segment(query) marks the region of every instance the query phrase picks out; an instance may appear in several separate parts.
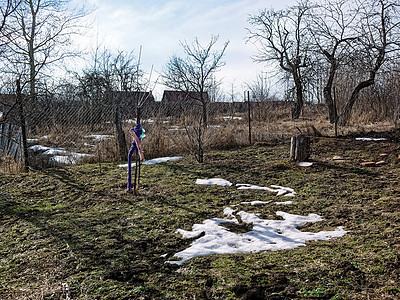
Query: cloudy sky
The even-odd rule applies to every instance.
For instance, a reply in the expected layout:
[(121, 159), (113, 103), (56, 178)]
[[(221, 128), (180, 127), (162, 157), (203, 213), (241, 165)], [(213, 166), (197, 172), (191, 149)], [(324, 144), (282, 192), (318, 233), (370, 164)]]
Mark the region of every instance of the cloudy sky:
[[(253, 82), (264, 66), (253, 62), (251, 56), (255, 54), (255, 47), (246, 41), (247, 32), (245, 28), (250, 26), (247, 20), (250, 15), (257, 14), (261, 9), (268, 8), (281, 9), (294, 4), (296, 0), (172, 0), (168, 1), (160, 0), (88, 0), (88, 6), (96, 9), (90, 16), (92, 20), (93, 28), (81, 42), (81, 44), (95, 45), (100, 44), (108, 49), (134, 51), (137, 56), (142, 46), (141, 60), (143, 69), (148, 73), (153, 65), (154, 73), (151, 79), (156, 80), (157, 73), (161, 73), (169, 58), (174, 54), (181, 55), (183, 51), (179, 41), (186, 41), (190, 43), (197, 37), (202, 45), (208, 44), (212, 35), (218, 35), (219, 39), (215, 49), (221, 49), (225, 41), (230, 41), (224, 60), (226, 64), (217, 75), (223, 82), (225, 90), (234, 85), (235, 89), (242, 94), (245, 88), (243, 84)], [(157, 89), (161, 91), (162, 87), (158, 85)]]

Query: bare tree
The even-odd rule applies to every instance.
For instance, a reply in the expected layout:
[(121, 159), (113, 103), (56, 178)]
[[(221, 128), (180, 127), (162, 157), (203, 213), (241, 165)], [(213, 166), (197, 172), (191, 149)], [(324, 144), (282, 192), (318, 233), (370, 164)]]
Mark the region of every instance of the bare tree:
[(313, 8), (313, 13), (310, 14), (309, 25), (310, 33), (313, 37), (316, 49), (322, 56), (326, 63), (322, 63), (323, 66), (327, 64), (327, 72), (325, 83), (323, 90), (323, 94), (328, 110), (330, 123), (336, 123), (338, 115), (333, 96), (333, 87), (335, 76), (340, 66), (348, 63), (351, 56), (352, 49), (352, 43), (358, 39), (358, 34), (355, 30), (359, 15), (356, 8), (352, 7), (353, 0), (341, 0), (331, 1), (323, 0), (318, 3), (318, 6)]
[[(136, 110), (137, 121), (140, 122), (140, 109), (144, 102), (142, 95), (147, 93), (141, 93), (146, 86), (143, 80), (143, 72), (139, 67), (139, 63), (132, 52), (127, 53), (123, 51), (119, 51), (115, 54), (106, 49), (100, 51), (96, 49), (93, 56), (93, 65), (88, 69), (83, 71), (83, 75), (79, 77), (80, 84), (81, 96), (92, 104), (93, 110), (97, 107), (103, 107), (108, 108), (98, 110), (99, 114), (105, 113), (109, 114), (111, 109), (116, 132), (119, 151), (120, 156), (122, 160), (126, 157), (126, 138), (122, 129), (121, 108), (121, 101), (129, 97), (135, 97), (135, 107), (131, 108)], [(91, 116), (95, 115), (92, 112)]]
[(192, 44), (188, 44), (187, 42), (181, 43), (186, 56), (182, 58), (175, 55), (171, 57), (166, 65), (163, 76), (163, 80), (165, 85), (176, 90), (183, 91), (190, 97), (199, 102), (202, 108), (202, 116), (203, 126), (207, 128), (207, 111), (209, 99), (206, 95), (206, 92), (215, 84), (215, 80), (213, 76), (225, 63), (221, 60), (230, 41), (225, 42), (221, 50), (215, 52), (213, 49), (218, 40), (218, 36), (212, 36), (210, 42), (205, 46), (201, 45), (197, 38), (196, 38)]
[(248, 29), (248, 41), (252, 41), (258, 48), (258, 53), (254, 59), (258, 62), (270, 62), (277, 63), (282, 70), (290, 74), (295, 85), (296, 95), (296, 103), (292, 110), (292, 119), (299, 119), (302, 109), (304, 100), (303, 69), (310, 67), (311, 62), (310, 58), (309, 39), (309, 33), (307, 29), (306, 17), (310, 8), (307, 2), (301, 2), (297, 5), (284, 10), (274, 11), (273, 9), (261, 11), (258, 15), (251, 16), (248, 21), (256, 28), (253, 30)]
[[(9, 70), (16, 73), (18, 80), (18, 93), (21, 93), (25, 85), (29, 86), (29, 98), (33, 107), (36, 99), (38, 74), (42, 73), (46, 67), (50, 68), (54, 63), (62, 61), (66, 58), (76, 54), (71, 46), (71, 40), (73, 35), (79, 32), (82, 27), (78, 21), (87, 14), (85, 10), (71, 10), (69, 6), (70, 0), (21, 0), (19, 4), (9, 16), (7, 26), (3, 27), (4, 35), (7, 39), (7, 45), (10, 55), (7, 55), (7, 61), (6, 65)], [(21, 122), (25, 122), (24, 112), (23, 107), (24, 103), (23, 98), (17, 96), (20, 109), (19, 108)], [(26, 139), (27, 133), (23, 131), (23, 143), (25, 149), (27, 145)], [(21, 128), (26, 128), (25, 124), (21, 124)], [(25, 156), (25, 160), (29, 159)]]
[[(22, 0), (9, 0), (3, 1), (5, 0), (0, 0), (0, 46), (4, 46), (5, 42), (6, 44), (8, 39), (7, 40), (5, 33), (6, 25), (6, 21), (14, 12), (18, 7), (21, 1)], [(9, 31), (8, 34), (10, 33)]]
[(13, 54), (9, 57), (9, 62), (13, 64), (26, 66), (27, 74), (27, 82), (29, 86), (29, 93), (31, 101), (35, 100), (37, 76), (46, 68), (50, 68), (54, 63), (62, 61), (68, 57), (74, 56), (78, 53), (71, 47), (73, 35), (78, 34), (83, 27), (79, 20), (88, 14), (84, 9), (73, 11), (68, 7), (70, 0), (21, 0), (21, 2), (9, 19), (13, 22), (9, 27), (10, 33), (8, 36), (9, 47)]
[(343, 126), (347, 124), (350, 118), (353, 107), (359, 96), (360, 92), (364, 89), (374, 85), (378, 72), (387, 59), (394, 53), (399, 52), (400, 38), (400, 24), (399, 20), (400, 10), (400, 5), (397, 0), (360, 1), (360, 0), (355, 2), (361, 9), (361, 22), (357, 27), (358, 43), (353, 48), (354, 53), (352, 66), (357, 69), (361, 76), (359, 81), (354, 88), (339, 117), (339, 124)]
[(268, 79), (265, 75), (264, 72), (262, 72), (258, 74), (257, 73), (256, 80), (251, 83), (247, 84), (248, 89), (251, 91), (252, 97), (252, 98), (258, 100), (256, 101), (263, 102), (269, 100), (271, 92), (270, 82), (269, 84)]

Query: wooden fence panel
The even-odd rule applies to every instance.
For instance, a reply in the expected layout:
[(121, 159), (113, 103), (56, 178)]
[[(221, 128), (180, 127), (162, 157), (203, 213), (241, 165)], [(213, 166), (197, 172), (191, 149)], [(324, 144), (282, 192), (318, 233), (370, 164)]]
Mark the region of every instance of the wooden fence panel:
[(0, 123), (0, 151), (4, 154), (13, 157), (17, 161), (23, 161), (23, 154), (22, 147), (23, 149), (22, 136), (22, 129), (18, 126), (6, 123)]

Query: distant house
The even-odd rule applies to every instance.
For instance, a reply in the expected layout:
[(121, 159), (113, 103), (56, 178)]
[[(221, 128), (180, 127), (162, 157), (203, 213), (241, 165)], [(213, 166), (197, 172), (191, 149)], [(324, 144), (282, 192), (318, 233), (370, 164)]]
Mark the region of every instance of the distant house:
[[(198, 108), (201, 104), (199, 101), (200, 97), (198, 92), (189, 92), (181, 91), (165, 90), (162, 97), (161, 104), (164, 114), (169, 115), (176, 115), (174, 116), (180, 115), (184, 112)], [(208, 103), (209, 98), (207, 92), (203, 92), (203, 96)]]
[(120, 108), (121, 114), (123, 118), (132, 119), (136, 116), (136, 106), (139, 104), (142, 117), (147, 117), (152, 115), (156, 109), (155, 99), (151, 91), (149, 92), (113, 92), (113, 97), (116, 97), (117, 102)]

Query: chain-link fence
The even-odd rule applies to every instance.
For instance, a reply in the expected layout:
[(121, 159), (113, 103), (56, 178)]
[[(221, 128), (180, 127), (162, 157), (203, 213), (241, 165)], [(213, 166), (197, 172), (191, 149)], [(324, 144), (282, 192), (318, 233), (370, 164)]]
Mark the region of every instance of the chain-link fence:
[[(5, 154), (20, 162), (24, 156), (21, 129), (21, 118), (26, 125), (26, 144), (30, 167), (38, 168), (84, 163), (120, 162), (125, 160), (132, 140), (128, 131), (140, 121), (147, 133), (143, 143), (146, 159), (157, 157), (192, 153), (198, 159), (202, 152), (212, 149), (223, 149), (256, 143), (281, 140), (299, 132), (316, 135), (320, 132), (333, 132), (333, 126), (327, 122), (327, 111), (324, 105), (316, 104), (306, 105), (303, 110), (302, 123), (290, 121), (292, 102), (285, 101), (217, 102), (201, 102), (180, 92), (165, 92), (162, 99), (155, 99), (151, 93), (137, 92), (113, 92), (101, 97), (84, 100), (74, 98), (39, 95), (33, 100), (28, 97), (23, 97), (22, 106), (18, 103), (16, 95), (1, 95), (0, 103), (1, 119), (0, 135), (2, 159), (3, 164)], [(207, 112), (207, 124), (204, 123), (204, 105)], [(363, 111), (362, 105), (358, 111)], [(251, 132), (251, 141), (248, 140)]]

